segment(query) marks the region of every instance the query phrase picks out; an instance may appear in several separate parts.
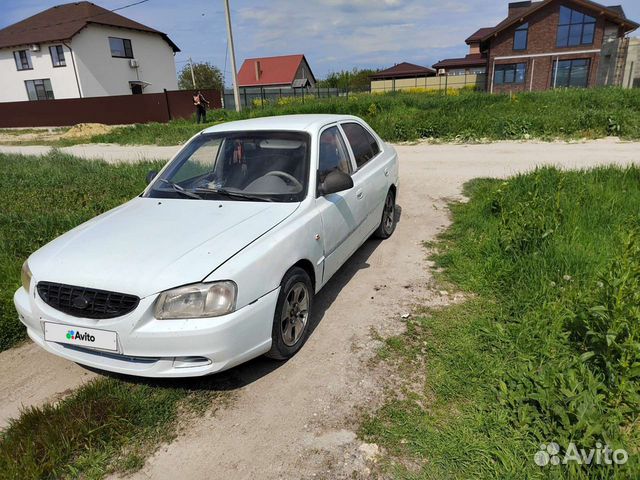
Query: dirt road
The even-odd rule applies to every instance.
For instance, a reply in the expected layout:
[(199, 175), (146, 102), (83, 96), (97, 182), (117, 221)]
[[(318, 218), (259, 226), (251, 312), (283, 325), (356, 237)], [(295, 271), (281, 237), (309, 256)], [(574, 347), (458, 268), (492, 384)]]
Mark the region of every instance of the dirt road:
[[(401, 160), (400, 219), (395, 235), (386, 242), (368, 241), (325, 288), (318, 297), (314, 331), (308, 342), (295, 358), (285, 364), (259, 359), (223, 374), (221, 385), (227, 385), (230, 376), (240, 385), (236, 401), (226, 410), (183, 426), (178, 438), (155, 453), (135, 478), (243, 479), (365, 478), (376, 447), (362, 444), (355, 436), (359, 415), (377, 405), (382, 399), (380, 372), (370, 365), (377, 345), (372, 331), (385, 336), (403, 330), (402, 314), (410, 311), (413, 303), (446, 304), (452, 299), (433, 290), (422, 244), (448, 225), (447, 203), (459, 198), (463, 183), (475, 177), (503, 177), (544, 164), (554, 164), (568, 168), (587, 167), (608, 163), (627, 164), (640, 161), (640, 144), (601, 141), (582, 144), (501, 143), (485, 145), (421, 145), (397, 147)], [(0, 413), (4, 416), (15, 413), (20, 402), (38, 403), (82, 382), (84, 369), (60, 361), (28, 345), (0, 354)], [(44, 364), (47, 370), (45, 376), (39, 373)]]

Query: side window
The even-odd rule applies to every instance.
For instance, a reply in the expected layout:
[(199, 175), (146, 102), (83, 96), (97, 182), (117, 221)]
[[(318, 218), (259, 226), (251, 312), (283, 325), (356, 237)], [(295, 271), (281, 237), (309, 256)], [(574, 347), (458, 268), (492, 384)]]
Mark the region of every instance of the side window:
[(345, 123), (341, 125), (345, 133), (353, 151), (358, 168), (366, 163), (380, 152), (380, 148), (374, 137), (363, 127), (356, 123)]
[(319, 150), (319, 181), (323, 181), (327, 174), (334, 170), (339, 170), (349, 174), (351, 173), (350, 160), (347, 149), (339, 130), (334, 126), (323, 131), (320, 137)]

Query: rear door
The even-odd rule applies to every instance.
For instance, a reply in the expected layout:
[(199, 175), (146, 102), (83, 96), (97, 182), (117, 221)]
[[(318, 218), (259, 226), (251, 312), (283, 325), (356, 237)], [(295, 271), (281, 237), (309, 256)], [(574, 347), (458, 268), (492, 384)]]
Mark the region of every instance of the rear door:
[(356, 189), (356, 195), (365, 201), (367, 212), (362, 234), (364, 240), (377, 228), (381, 220), (384, 203), (390, 184), (389, 176), (391, 167), (389, 158), (384, 153), (377, 139), (364, 125), (354, 121), (347, 121), (340, 124), (346, 136), (356, 164), (356, 170), (352, 176)]
[[(365, 223), (368, 215), (368, 208), (363, 194), (359, 186), (355, 184), (354, 188), (344, 191), (324, 196), (317, 195), (316, 204), (322, 220), (323, 227), (324, 265), (323, 284), (329, 279), (362, 243), (364, 236)], [(335, 124), (324, 128), (319, 134), (318, 185), (327, 174), (334, 170), (340, 170), (351, 175), (354, 169), (354, 164), (345, 140), (339, 127)]]

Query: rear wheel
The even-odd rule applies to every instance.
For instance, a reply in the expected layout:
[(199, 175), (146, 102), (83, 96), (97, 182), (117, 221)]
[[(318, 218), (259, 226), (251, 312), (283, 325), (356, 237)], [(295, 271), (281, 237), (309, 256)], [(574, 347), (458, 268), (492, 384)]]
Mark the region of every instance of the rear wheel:
[(313, 289), (311, 281), (306, 271), (298, 267), (293, 267), (285, 275), (281, 283), (278, 299), (274, 316), (272, 332), (272, 345), (270, 350), (266, 355), (271, 358), (282, 360), (290, 358), (300, 349), (307, 339), (309, 328), (310, 315), (313, 303)]
[(395, 214), (396, 212), (395, 195), (393, 191), (389, 190), (384, 204), (382, 216), (380, 224), (374, 234), (375, 237), (383, 239), (389, 238), (395, 230), (396, 226), (396, 218)]

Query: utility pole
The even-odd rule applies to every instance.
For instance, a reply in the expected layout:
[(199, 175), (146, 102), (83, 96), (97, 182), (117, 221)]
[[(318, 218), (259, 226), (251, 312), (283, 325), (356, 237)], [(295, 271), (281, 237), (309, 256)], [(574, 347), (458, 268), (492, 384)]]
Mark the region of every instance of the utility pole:
[(235, 54), (232, 31), (231, 18), (230, 13), (229, 0), (224, 0), (225, 5), (226, 19), (228, 40), (229, 48), (230, 48), (231, 62), (233, 85), (235, 108), (238, 113), (241, 109), (236, 65)]
[(195, 78), (193, 66), (192, 59), (190, 56), (188, 59), (190, 67), (191, 74), (193, 87), (195, 89), (197, 88), (195, 80)]

